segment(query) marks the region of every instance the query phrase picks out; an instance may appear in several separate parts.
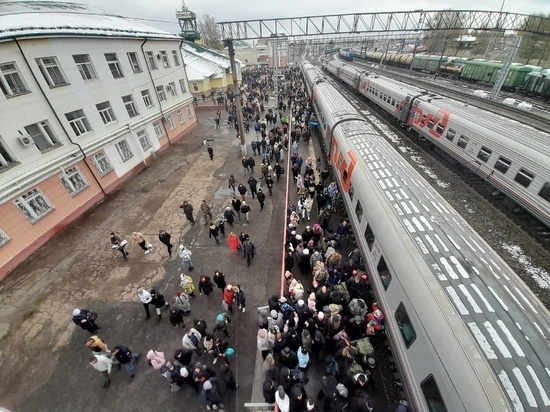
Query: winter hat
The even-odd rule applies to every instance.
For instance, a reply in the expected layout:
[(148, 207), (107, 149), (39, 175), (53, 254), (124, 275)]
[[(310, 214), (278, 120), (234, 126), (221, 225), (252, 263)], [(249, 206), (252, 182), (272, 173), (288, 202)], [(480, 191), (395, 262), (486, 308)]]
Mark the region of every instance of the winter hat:
[(267, 337), (266, 336), (266, 331), (265, 329), (262, 329), (258, 330), (258, 337), (263, 338)]
[(179, 245), (179, 250), (183, 250), (184, 249), (184, 245)]
[(361, 322), (361, 318), (360, 316), (356, 316), (352, 319), (356, 322)]
[(188, 372), (187, 368), (183, 367), (180, 370), (180, 375), (185, 378), (189, 376), (189, 370)]
[(323, 312), (319, 312), (317, 315), (317, 316), (319, 320), (323, 320), (325, 316)]
[(139, 294), (143, 293), (143, 288), (138, 288), (137, 293)]
[(80, 309), (74, 309), (73, 313), (72, 311), (72, 316), (76, 316), (80, 315), (81, 312)]
[(216, 321), (219, 322), (223, 322), (224, 318), (224, 315), (223, 314), (219, 314), (218, 316), (217, 314)]
[(309, 253), (309, 249), (305, 248), (307, 249), (304, 249), (303, 254), (304, 255), (306, 256), (309, 255), (310, 251)]
[(306, 347), (302, 347), (301, 350), (302, 354), (307, 354), (308, 352), (307, 353), (307, 349)]
[(282, 385), (279, 385), (277, 390), (278, 394), (281, 399), (285, 399), (286, 395), (286, 394)]
[(338, 391), (338, 392), (342, 397), (347, 398), (349, 393), (346, 387), (341, 383), (339, 383), (336, 387), (336, 388)]
[(304, 307), (305, 302), (301, 299), (299, 300), (298, 301), (298, 306), (302, 307), (303, 305)]
[(226, 286), (227, 291), (228, 290), (232, 290), (233, 288), (233, 286), (229, 284)]
[(380, 318), (382, 316), (382, 312), (379, 310), (375, 310), (374, 313), (374, 317), (376, 318)]
[(290, 354), (290, 349), (288, 346), (284, 348), (284, 353), (286, 354)]
[(315, 406), (315, 402), (311, 399), (308, 399), (306, 405), (307, 411), (309, 411), (313, 410)]
[(310, 226), (305, 226), (307, 227), (304, 229), (309, 230), (312, 228)]
[(294, 231), (291, 231), (291, 235), (294, 236), (296, 235), (296, 231), (292, 230)]
[(270, 313), (270, 314), (273, 319), (277, 319), (277, 317), (278, 315), (276, 310), (272, 310)]
[(302, 240), (302, 236), (300, 235), (296, 235), (296, 240)]
[(211, 382), (207, 380), (207, 381), (204, 382), (203, 387), (204, 390), (209, 390), (213, 387), (212, 386)]
[(367, 362), (370, 367), (374, 367), (376, 363), (375, 359), (371, 357), (369, 357)]

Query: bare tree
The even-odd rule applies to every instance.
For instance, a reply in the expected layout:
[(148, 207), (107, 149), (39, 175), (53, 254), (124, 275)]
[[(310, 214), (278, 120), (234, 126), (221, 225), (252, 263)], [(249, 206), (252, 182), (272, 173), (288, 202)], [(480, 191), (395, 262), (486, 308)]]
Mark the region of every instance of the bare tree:
[(211, 48), (220, 50), (223, 48), (221, 38), (219, 27), (214, 17), (207, 14), (203, 14), (199, 20), (198, 24), (198, 28), (200, 32), (202, 38), (206, 46)]

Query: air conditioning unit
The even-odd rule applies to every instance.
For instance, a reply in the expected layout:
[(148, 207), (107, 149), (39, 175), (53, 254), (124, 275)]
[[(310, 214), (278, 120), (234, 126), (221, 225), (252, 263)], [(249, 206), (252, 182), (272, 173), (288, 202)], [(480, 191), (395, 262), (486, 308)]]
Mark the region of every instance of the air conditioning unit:
[(25, 147), (33, 145), (34, 143), (33, 139), (28, 135), (23, 135), (25, 136), (18, 137), (18, 140), (21, 145), (21, 146)]

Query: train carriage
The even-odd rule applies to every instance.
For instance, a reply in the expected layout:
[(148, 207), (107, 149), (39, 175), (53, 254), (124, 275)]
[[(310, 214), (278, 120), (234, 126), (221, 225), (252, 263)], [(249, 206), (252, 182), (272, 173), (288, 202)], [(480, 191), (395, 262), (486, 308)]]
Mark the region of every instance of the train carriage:
[(538, 96), (546, 100), (550, 100), (550, 69), (544, 69), (540, 71), (533, 71), (526, 74), (525, 82), (523, 88), (528, 94)]
[(415, 411), (532, 411), (550, 408), (550, 353), (548, 349), (550, 329), (550, 314), (516, 275), (483, 240), (391, 146), (380, 134), (376, 128), (365, 120), (326, 80), (312, 86), (314, 110), (323, 121), (322, 131), (324, 144), (336, 173), (354, 231), (378, 299), (386, 314), (389, 339), (400, 368), (409, 399)]

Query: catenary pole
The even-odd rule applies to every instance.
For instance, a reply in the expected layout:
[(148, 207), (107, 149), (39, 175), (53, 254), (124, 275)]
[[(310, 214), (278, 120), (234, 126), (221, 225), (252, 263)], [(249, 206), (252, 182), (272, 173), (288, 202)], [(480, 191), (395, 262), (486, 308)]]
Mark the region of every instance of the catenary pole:
[(242, 109), (240, 93), (238, 82), (236, 66), (235, 57), (235, 52), (233, 43), (233, 39), (226, 39), (225, 42), (228, 49), (232, 74), (233, 81), (233, 85), (235, 96), (235, 103), (237, 108), (238, 130), (238, 137), (240, 138), (241, 152), (241, 156), (247, 156), (247, 151), (245, 137), (245, 131), (244, 127)]

